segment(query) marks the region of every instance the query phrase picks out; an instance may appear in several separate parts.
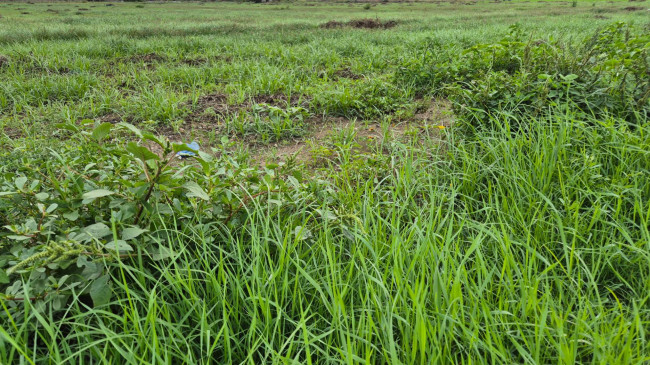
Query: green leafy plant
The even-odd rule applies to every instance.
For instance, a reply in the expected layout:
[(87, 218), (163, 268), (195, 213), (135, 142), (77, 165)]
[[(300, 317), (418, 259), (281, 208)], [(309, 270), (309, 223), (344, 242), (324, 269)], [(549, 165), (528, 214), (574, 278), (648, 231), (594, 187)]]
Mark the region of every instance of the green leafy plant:
[[(245, 201), (251, 197), (265, 197), (280, 196), (290, 189), (274, 170), (266, 172), (240, 166), (225, 153), (218, 159), (202, 151), (195, 151), (198, 155), (186, 162), (179, 162), (175, 154), (190, 147), (142, 131), (126, 122), (115, 125), (87, 120), (80, 125), (62, 124), (61, 128), (71, 134), (72, 145), (60, 151), (51, 150), (39, 158), (29, 157), (29, 162), (12, 172), (12, 164), (5, 165), (0, 181), (0, 220), (4, 227), (0, 234), (0, 282), (4, 299), (16, 310), (15, 301), (44, 299), (56, 310), (61, 309), (71, 295), (90, 295), (95, 306), (110, 300), (109, 263), (132, 259), (158, 259), (166, 257), (161, 251), (166, 241), (160, 230), (172, 225), (183, 231), (185, 222), (193, 221), (192, 230), (206, 222), (220, 221), (225, 226), (240, 225)], [(116, 143), (115, 136), (127, 137), (128, 143)], [(23, 277), (31, 277), (30, 287), (23, 286)]]
[(639, 123), (650, 115), (650, 62), (649, 58), (650, 36), (624, 23), (615, 23), (591, 36), (579, 47), (555, 40), (533, 40), (516, 25), (511, 28), (509, 35), (499, 42), (475, 45), (463, 50), (458, 58), (447, 52), (437, 52), (427, 47), (423, 50), (424, 56), (406, 61), (396, 75), (398, 81), (411, 85), (420, 93), (447, 96), (457, 103), (456, 113), (467, 115), (471, 124), (479, 125), (490, 120), (490, 110), (506, 110), (519, 115), (538, 115), (545, 112), (551, 106), (568, 104), (589, 114), (602, 115), (613, 113), (633, 123)]

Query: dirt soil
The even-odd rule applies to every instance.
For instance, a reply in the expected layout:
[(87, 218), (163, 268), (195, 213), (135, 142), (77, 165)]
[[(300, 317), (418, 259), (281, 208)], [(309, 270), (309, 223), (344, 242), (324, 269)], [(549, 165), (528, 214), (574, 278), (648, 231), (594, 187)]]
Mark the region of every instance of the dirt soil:
[(354, 80), (359, 80), (365, 78), (363, 77), (365, 76), (354, 73), (349, 67), (345, 67), (347, 68), (336, 70), (333, 74), (333, 76), (335, 80), (341, 78), (346, 78)]
[(346, 27), (350, 27), (362, 29), (388, 29), (393, 27), (397, 25), (397, 21), (391, 20), (386, 21), (382, 21), (378, 19), (365, 18), (363, 19), (354, 19), (347, 22), (341, 22), (334, 20), (321, 24), (320, 28), (331, 29)]
[(260, 163), (269, 162), (286, 161), (291, 158), (304, 163), (309, 163), (312, 158), (312, 152), (314, 148), (322, 145), (327, 142), (332, 134), (340, 130), (349, 128), (353, 124), (360, 151), (367, 151), (373, 143), (383, 143), (385, 137), (392, 139), (401, 139), (410, 131), (433, 134), (442, 140), (443, 130), (452, 126), (453, 122), (453, 114), (451, 110), (451, 104), (445, 100), (432, 100), (427, 102), (428, 106), (420, 112), (416, 114), (412, 120), (391, 124), (387, 134), (383, 133), (381, 125), (377, 122), (372, 123), (355, 122), (343, 117), (331, 118), (314, 117), (307, 121), (309, 132), (304, 138), (292, 141), (285, 141), (268, 145), (250, 146), (253, 158)]
[[(384, 142), (384, 137), (393, 140), (403, 138), (407, 133), (416, 135), (426, 133), (437, 138), (443, 139), (443, 130), (453, 125), (453, 116), (450, 103), (444, 100), (421, 100), (422, 108), (409, 120), (397, 122), (390, 125), (388, 131), (383, 131), (380, 123), (376, 121), (355, 121), (341, 117), (313, 116), (304, 121), (307, 132), (303, 137), (266, 144), (261, 143), (254, 138), (231, 136), (241, 145), (247, 146), (253, 159), (263, 165), (266, 162), (285, 162), (291, 160), (309, 164), (314, 162), (313, 155), (314, 150), (331, 142), (330, 136), (339, 131), (353, 127), (359, 147), (359, 151), (369, 151), (373, 144)], [(239, 104), (229, 104), (227, 95), (216, 93), (200, 97), (194, 107), (190, 106), (194, 111), (185, 118), (185, 123), (175, 130), (167, 125), (156, 127), (155, 134), (165, 136), (174, 141), (188, 141), (191, 136), (195, 136), (200, 145), (204, 148), (208, 147), (204, 138), (209, 133), (221, 134), (223, 126), (223, 117), (229, 114), (248, 111), (253, 105), (262, 103), (283, 108), (291, 106), (308, 106), (308, 100), (295, 98), (289, 99), (284, 94), (266, 95), (259, 95)], [(115, 123), (125, 119), (114, 112), (99, 118), (102, 122)], [(150, 147), (155, 150), (157, 146)]]

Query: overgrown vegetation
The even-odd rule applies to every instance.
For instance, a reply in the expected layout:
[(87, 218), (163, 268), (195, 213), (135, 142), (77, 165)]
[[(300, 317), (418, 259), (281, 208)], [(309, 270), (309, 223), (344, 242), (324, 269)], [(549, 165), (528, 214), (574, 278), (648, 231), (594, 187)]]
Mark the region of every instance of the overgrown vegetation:
[[(641, 364), (650, 361), (650, 122), (650, 34), (635, 12), (620, 10), (626, 5), (529, 3), (477, 4), (476, 9), (501, 14), (485, 25), (480, 11), (457, 4), (356, 5), (349, 19), (322, 23), (350, 10), (343, 5), (293, 3), (290, 10), (262, 4), (115, 4), (117, 14), (152, 21), (157, 16), (180, 19), (161, 29), (106, 20), (106, 12), (90, 21), (70, 16), (67, 26), (36, 28), (28, 23), (0, 32), (0, 123), (4, 130), (0, 172), (0, 363), (441, 363), (572, 363)], [(76, 4), (32, 4), (33, 9), (57, 8), (55, 15), (78, 9)], [(363, 30), (369, 8), (382, 14), (381, 26)], [(410, 7), (442, 13), (435, 29), (429, 25), (433, 16), (420, 11), (406, 20)], [(233, 24), (213, 19), (206, 9), (229, 10)], [(250, 17), (280, 9), (286, 17), (265, 16), (259, 24), (246, 24)], [(617, 16), (621, 18), (597, 24), (592, 7)], [(296, 152), (272, 161), (275, 149), (285, 147)], [(93, 21), (111, 31), (94, 34)], [(189, 10), (198, 17), (189, 23), (181, 14)], [(190, 151), (195, 157), (178, 159), (179, 151)], [(468, 30), (455, 29), (460, 16)], [(520, 14), (530, 14), (525, 22), (515, 23)], [(197, 139), (200, 151), (187, 146)]]
[(473, 125), (484, 120), (490, 121), (491, 113), (505, 111), (521, 116), (530, 115), (535, 116), (547, 113), (548, 109), (569, 102), (572, 106), (597, 117), (612, 115), (628, 120), (633, 124), (645, 121), (650, 113), (650, 66), (648, 54), (650, 50), (650, 32), (634, 32), (628, 24), (620, 22), (612, 24), (577, 44), (565, 39), (549, 40), (535, 39), (522, 31), (521, 26), (516, 25), (511, 28), (509, 35), (498, 43), (480, 44), (463, 49), (458, 58), (458, 50), (432, 41), (417, 56), (406, 61), (397, 74), (397, 79), (423, 93), (445, 96), (457, 102), (459, 112), (468, 117), (469, 124)]

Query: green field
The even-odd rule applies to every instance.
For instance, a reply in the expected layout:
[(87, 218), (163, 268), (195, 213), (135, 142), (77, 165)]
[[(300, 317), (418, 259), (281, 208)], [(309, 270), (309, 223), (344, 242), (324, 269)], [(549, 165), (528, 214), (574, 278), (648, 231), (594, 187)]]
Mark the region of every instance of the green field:
[[(373, 2), (298, 2), (255, 3), (224, 2), (0, 3), (0, 355), (1, 364), (650, 364), (650, 1)], [(183, 149), (195, 157), (176, 158)]]

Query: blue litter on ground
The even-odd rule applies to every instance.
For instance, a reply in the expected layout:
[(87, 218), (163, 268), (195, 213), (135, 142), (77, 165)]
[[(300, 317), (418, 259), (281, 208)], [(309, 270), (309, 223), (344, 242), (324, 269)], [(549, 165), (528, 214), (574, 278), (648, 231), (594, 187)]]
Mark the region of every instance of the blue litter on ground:
[(183, 150), (179, 152), (175, 155), (182, 159), (183, 158), (187, 158), (194, 157), (198, 154), (195, 151), (198, 151), (200, 147), (198, 143), (194, 141), (194, 142), (187, 144), (186, 145), (186, 146), (194, 151), (187, 150)]

